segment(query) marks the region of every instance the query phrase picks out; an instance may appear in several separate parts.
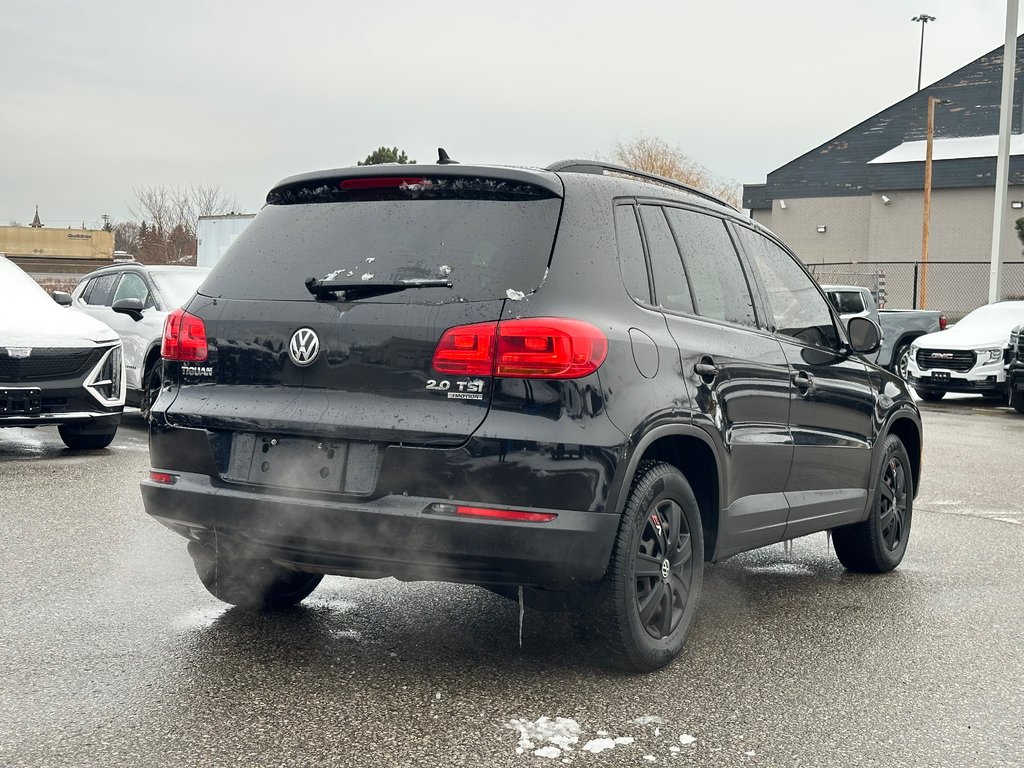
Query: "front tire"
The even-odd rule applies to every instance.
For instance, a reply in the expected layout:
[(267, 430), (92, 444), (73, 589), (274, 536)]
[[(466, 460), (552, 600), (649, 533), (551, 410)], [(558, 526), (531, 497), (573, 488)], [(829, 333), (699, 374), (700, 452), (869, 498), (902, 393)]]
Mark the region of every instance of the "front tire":
[(117, 428), (116, 424), (111, 428), (98, 431), (94, 428), (80, 426), (71, 424), (58, 425), (58, 432), (62, 440), (68, 448), (79, 450), (93, 450), (105, 448), (110, 445), (116, 434)]
[(1024, 414), (1024, 390), (1016, 389), (1016, 385), (1015, 383), (1011, 385), (1009, 400), (1009, 405), (1019, 413)]
[(924, 390), (919, 388), (915, 388), (915, 391), (921, 399), (927, 402), (936, 402), (942, 400), (946, 393), (942, 391)]
[(152, 406), (159, 394), (162, 383), (162, 359), (156, 358), (147, 368), (143, 383), (143, 388), (141, 393), (139, 406), (141, 414), (144, 420), (149, 421)]
[(265, 560), (231, 556), (218, 551), (213, 547), (190, 541), (188, 547), (196, 572), (204, 586), (213, 596), (224, 602), (243, 608), (261, 610), (272, 610), (285, 608), (296, 605), (312, 593), (322, 580), (323, 575), (289, 570)]
[(896, 350), (893, 357), (893, 364), (892, 366), (893, 372), (905, 381), (907, 380), (910, 356), (910, 343), (902, 343)]
[(877, 471), (875, 498), (867, 519), (863, 522), (838, 528), (832, 530), (832, 540), (838, 558), (847, 570), (865, 573), (882, 573), (890, 571), (899, 565), (905, 554), (910, 534), (913, 508), (913, 476), (908, 454), (900, 438), (890, 434), (884, 442), (881, 464)]
[(678, 469), (665, 463), (645, 462), (638, 468), (620, 524), (607, 573), (602, 581), (583, 590), (574, 620), (583, 637), (607, 665), (633, 672), (649, 672), (665, 666), (680, 653), (693, 621), (702, 586), (704, 545), (699, 508), (688, 482)]

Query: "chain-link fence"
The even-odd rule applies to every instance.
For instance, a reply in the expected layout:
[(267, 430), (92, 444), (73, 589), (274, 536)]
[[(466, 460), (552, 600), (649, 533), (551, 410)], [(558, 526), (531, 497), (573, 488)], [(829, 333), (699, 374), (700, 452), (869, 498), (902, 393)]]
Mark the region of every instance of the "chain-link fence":
[[(893, 309), (929, 309), (940, 310), (953, 322), (976, 308), (988, 303), (990, 264), (986, 262), (957, 262), (937, 261), (925, 264), (921, 262), (883, 262), (817, 263), (807, 264), (808, 268), (820, 283), (856, 285), (873, 289), (883, 307)], [(1024, 299), (1024, 261), (1004, 262), (1002, 276), (1002, 299)]]

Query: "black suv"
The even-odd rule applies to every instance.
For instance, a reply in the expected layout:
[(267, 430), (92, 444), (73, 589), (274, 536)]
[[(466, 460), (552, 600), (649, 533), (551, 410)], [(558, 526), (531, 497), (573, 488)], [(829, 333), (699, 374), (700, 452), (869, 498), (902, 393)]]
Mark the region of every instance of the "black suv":
[(152, 471), (142, 487), (147, 512), (185, 538), (200, 579), (213, 595), (235, 605), (273, 608), (301, 602), (326, 574), (474, 583), (545, 606), (564, 605), (601, 656), (626, 669), (652, 670), (680, 652), (698, 602), (705, 562), (830, 528), (839, 560), (852, 571), (885, 572), (899, 564), (907, 546), (923, 441), (919, 414), (903, 382), (862, 358), (879, 347), (879, 327), (863, 317), (842, 328), (821, 291), (796, 258), (768, 231), (714, 198), (666, 179), (581, 160), (539, 169), (452, 165), (368, 166), (289, 177), (269, 192), (267, 204), (221, 259), (187, 306), (169, 316), (163, 341), (164, 385), (153, 408), (150, 441)]

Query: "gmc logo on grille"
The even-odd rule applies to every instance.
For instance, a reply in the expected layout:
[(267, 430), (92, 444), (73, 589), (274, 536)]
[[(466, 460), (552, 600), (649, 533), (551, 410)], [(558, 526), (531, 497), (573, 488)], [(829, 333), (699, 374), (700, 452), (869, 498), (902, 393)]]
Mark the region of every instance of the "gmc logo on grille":
[(954, 359), (954, 353), (944, 353), (934, 352), (929, 356), (933, 359), (946, 360), (950, 360)]

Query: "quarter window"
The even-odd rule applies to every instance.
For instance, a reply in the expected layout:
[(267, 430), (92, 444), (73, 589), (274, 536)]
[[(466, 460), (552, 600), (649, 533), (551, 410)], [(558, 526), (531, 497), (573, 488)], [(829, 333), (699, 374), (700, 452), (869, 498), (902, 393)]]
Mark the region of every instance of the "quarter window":
[(620, 205), (615, 208), (615, 224), (618, 247), (620, 271), (624, 285), (632, 298), (646, 304), (652, 304), (647, 269), (639, 227), (633, 205)]
[(679, 247), (692, 287), (696, 311), (700, 316), (757, 328), (757, 320), (749, 287), (737, 253), (723, 221), (717, 217), (678, 208), (666, 208), (666, 213)]

